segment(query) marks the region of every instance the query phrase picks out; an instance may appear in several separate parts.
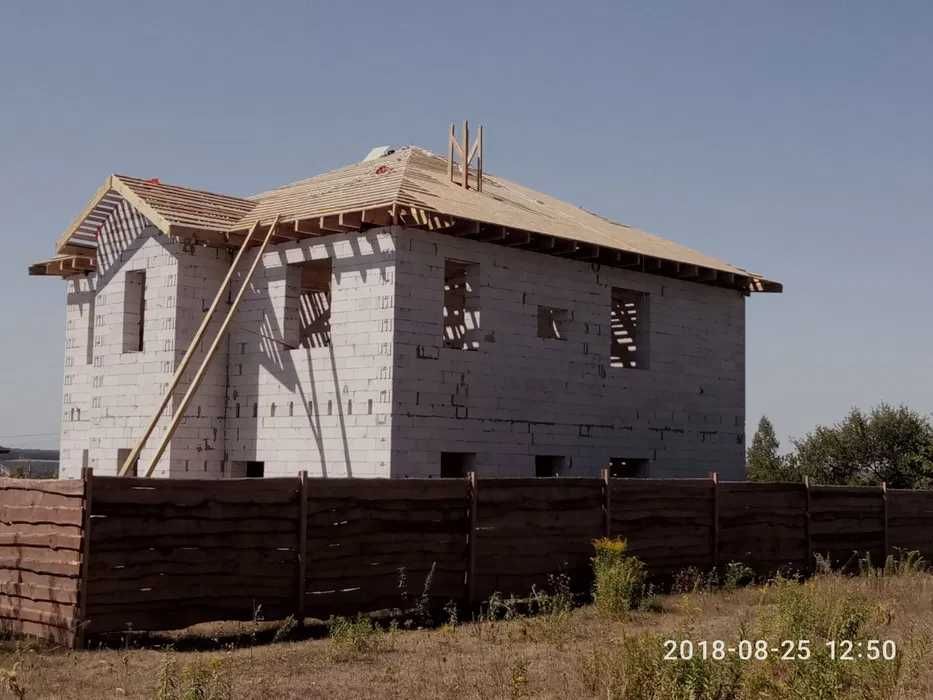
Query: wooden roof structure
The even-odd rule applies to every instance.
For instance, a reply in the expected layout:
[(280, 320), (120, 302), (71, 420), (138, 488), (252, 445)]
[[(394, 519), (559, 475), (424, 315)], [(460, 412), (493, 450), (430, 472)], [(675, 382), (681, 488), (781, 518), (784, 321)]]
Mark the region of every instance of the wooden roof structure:
[(126, 200), (165, 235), (185, 237), (209, 245), (237, 246), (254, 224), (265, 230), (279, 217), (273, 242), (390, 225), (402, 225), (587, 261), (753, 292), (782, 292), (782, 284), (650, 233), (605, 218), (555, 198), (484, 172), (479, 192), (474, 171), (466, 174), (474, 186), (467, 189), (450, 181), (448, 159), (416, 147), (407, 147), (383, 157), (358, 163), (247, 198), (224, 195), (113, 174), (58, 241), (58, 257), (30, 266), (30, 274), (70, 275), (82, 272), (69, 265), (85, 266), (96, 254), (96, 232), (119, 201)]

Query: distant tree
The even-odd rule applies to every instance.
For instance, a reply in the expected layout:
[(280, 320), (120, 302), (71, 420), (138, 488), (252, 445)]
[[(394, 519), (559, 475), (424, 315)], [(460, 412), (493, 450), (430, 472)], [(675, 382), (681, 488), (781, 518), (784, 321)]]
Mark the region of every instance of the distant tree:
[(928, 417), (905, 406), (893, 407), (887, 404), (881, 404), (866, 414), (854, 407), (844, 420), (830, 427), (820, 426), (803, 438), (795, 441), (796, 453), (787, 465), (789, 471), (796, 473), (798, 477), (809, 475), (815, 482), (827, 484), (876, 484), (883, 481), (893, 488), (928, 488), (933, 486), (933, 425)]
[(787, 478), (785, 461), (779, 453), (780, 444), (777, 438), (773, 424), (767, 416), (762, 416), (747, 453), (747, 479), (755, 481), (781, 481)]

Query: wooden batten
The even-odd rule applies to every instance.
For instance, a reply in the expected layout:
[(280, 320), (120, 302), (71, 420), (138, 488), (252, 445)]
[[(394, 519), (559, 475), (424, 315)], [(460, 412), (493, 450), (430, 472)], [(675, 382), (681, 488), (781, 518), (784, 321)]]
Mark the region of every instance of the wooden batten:
[(531, 233), (524, 231), (517, 231), (507, 230), (507, 238), (504, 244), (510, 247), (526, 247), (532, 244), (533, 237)]

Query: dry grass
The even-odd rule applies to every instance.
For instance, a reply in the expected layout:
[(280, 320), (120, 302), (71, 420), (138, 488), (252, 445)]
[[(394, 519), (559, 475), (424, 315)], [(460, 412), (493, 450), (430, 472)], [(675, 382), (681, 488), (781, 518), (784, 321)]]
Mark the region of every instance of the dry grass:
[[(794, 582), (710, 592), (705, 590), (659, 597), (660, 611), (634, 611), (619, 619), (601, 615), (592, 605), (570, 611), (560, 604), (536, 617), (462, 624), (423, 631), (374, 630), (359, 621), (336, 626), (337, 637), (204, 651), (165, 651), (151, 648), (69, 652), (9, 641), (0, 648), (0, 669), (13, 670), (23, 698), (142, 698), (179, 699), (351, 697), (514, 698), (524, 697), (701, 698), (801, 697), (922, 698), (933, 695), (933, 575), (908, 571), (898, 575), (849, 578), (825, 574), (802, 584)], [(894, 662), (855, 661), (830, 663), (822, 656), (811, 663), (766, 661), (730, 662), (663, 662), (661, 643), (664, 638), (737, 641), (742, 634), (749, 638), (805, 635), (814, 641), (835, 634), (897, 640), (899, 658)], [(16, 697), (0, 671), (0, 697)]]

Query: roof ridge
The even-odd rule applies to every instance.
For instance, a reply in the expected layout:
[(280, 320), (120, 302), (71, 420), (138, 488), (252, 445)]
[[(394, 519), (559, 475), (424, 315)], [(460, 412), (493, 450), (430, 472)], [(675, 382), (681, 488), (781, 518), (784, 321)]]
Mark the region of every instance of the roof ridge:
[(410, 151), (420, 149), (415, 146), (399, 147), (391, 154), (367, 161), (363, 160), (350, 163), (331, 169), (315, 175), (297, 180), (250, 195), (245, 198), (249, 201), (258, 201), (283, 190), (306, 184), (316, 180), (335, 175), (344, 171), (367, 164), (375, 164), (382, 160), (396, 156), (400, 157), (405, 156), (406, 164), (410, 158)]
[(164, 182), (159, 178), (141, 178), (129, 175), (117, 173), (113, 173), (112, 177), (117, 178), (125, 183), (155, 186), (166, 189), (178, 190), (228, 199), (233, 199), (248, 203), (252, 202), (248, 198), (237, 195), (233, 195), (225, 193), (182, 185)]

